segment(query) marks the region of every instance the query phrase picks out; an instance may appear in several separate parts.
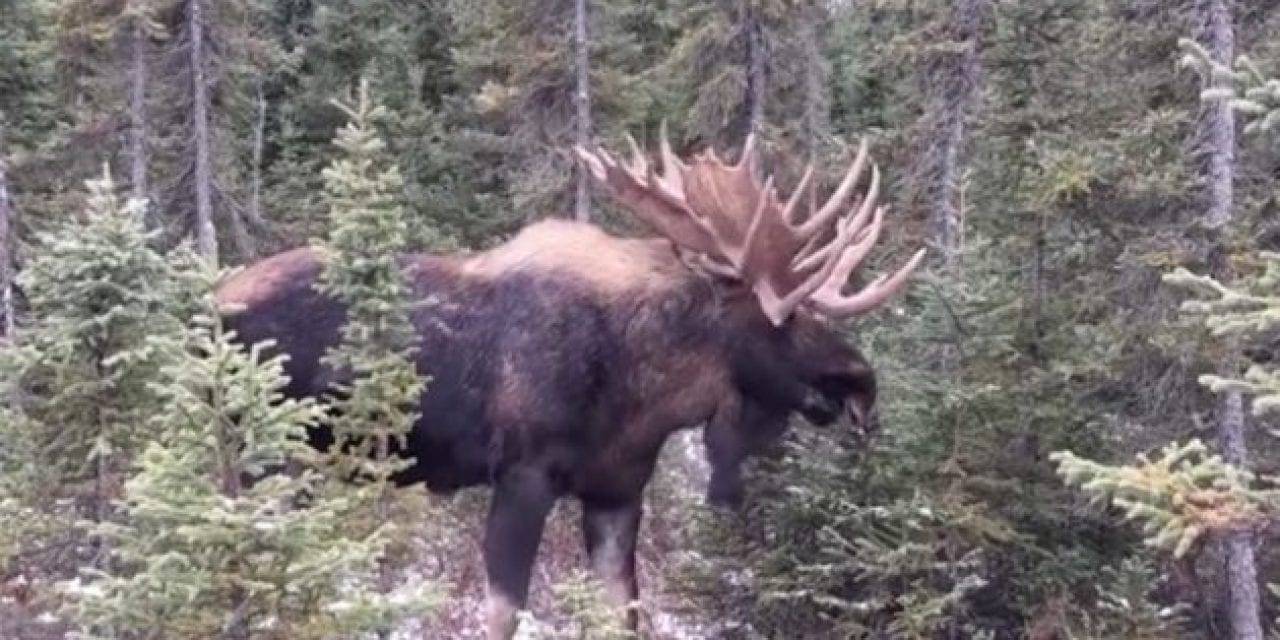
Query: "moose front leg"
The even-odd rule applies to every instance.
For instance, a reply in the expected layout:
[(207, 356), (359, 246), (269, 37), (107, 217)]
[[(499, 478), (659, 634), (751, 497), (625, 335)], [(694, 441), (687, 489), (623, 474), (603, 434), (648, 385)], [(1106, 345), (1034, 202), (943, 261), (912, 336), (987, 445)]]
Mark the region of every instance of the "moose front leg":
[(536, 557), (546, 519), (556, 499), (556, 494), (544, 473), (535, 469), (515, 469), (508, 472), (496, 483), (486, 526), (484, 552), (488, 583), (486, 624), (488, 640), (509, 640), (516, 631), (519, 611), (526, 603), (532, 567)]
[(608, 503), (583, 499), (583, 531), (585, 545), (591, 560), (594, 572), (603, 585), (607, 602), (613, 608), (625, 611), (626, 628), (634, 633), (638, 628), (638, 615), (635, 606), (638, 595), (635, 555), (638, 531), (642, 516), (642, 499), (638, 497), (628, 501)]

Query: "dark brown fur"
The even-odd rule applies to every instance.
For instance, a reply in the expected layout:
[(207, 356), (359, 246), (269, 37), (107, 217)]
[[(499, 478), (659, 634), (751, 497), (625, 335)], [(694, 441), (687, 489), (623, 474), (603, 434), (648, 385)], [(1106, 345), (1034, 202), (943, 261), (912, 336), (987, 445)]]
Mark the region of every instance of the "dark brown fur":
[[(866, 423), (875, 395), (875, 377), (861, 357), (820, 321), (803, 313), (779, 329), (768, 322), (749, 291), (689, 269), (666, 241), (616, 238), (588, 225), (551, 220), (531, 226), (500, 248), (465, 257), (411, 256), (403, 261), (416, 298), (428, 302), (412, 315), (421, 339), (417, 367), (432, 379), (421, 399), (422, 417), (408, 439), (408, 452), (417, 463), (397, 479), (402, 483), (423, 482), (437, 491), (484, 483), (495, 485), (495, 494), (486, 546), (491, 582), (505, 602), (522, 603), (545, 512), (559, 495), (575, 495), (584, 502), (589, 548), (607, 547), (611, 530), (617, 545), (634, 546), (634, 530), (624, 523), (638, 522), (641, 495), (664, 441), (675, 430), (704, 425), (713, 475), (710, 496), (729, 503), (741, 494), (738, 465), (780, 435), (795, 410), (820, 423), (844, 416)], [(335, 376), (320, 365), (320, 357), (337, 339), (344, 312), (340, 305), (313, 292), (320, 265), (313, 249), (297, 249), (263, 260), (230, 279), (218, 291), (231, 325), (247, 343), (270, 338), (288, 355), (289, 396), (315, 395), (331, 387)], [(634, 590), (634, 575), (625, 576), (622, 591)], [(325, 434), (317, 433), (316, 445), (327, 446)]]

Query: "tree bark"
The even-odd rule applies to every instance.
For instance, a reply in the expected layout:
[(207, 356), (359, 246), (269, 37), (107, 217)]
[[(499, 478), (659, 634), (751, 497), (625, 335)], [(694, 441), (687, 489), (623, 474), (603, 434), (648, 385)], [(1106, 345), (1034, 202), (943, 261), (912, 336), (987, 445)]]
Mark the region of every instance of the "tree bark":
[(265, 143), (265, 132), (267, 108), (267, 103), (263, 87), (263, 81), (260, 76), (255, 83), (256, 104), (257, 108), (255, 121), (252, 154), (252, 168), (250, 201), (247, 215), (249, 224), (260, 230), (265, 226), (261, 206), (262, 168)]
[[(1233, 278), (1223, 247), (1222, 231), (1234, 218), (1234, 185), (1236, 136), (1234, 113), (1229, 101), (1218, 99), (1206, 103), (1201, 125), (1206, 160), (1207, 202), (1204, 224), (1209, 228), (1214, 276), (1226, 284)], [(1229, 534), (1224, 542), (1229, 620), (1234, 640), (1262, 640), (1258, 582), (1253, 535), (1247, 531)], [(1203, 23), (1202, 42), (1217, 64), (1230, 65), (1234, 56), (1234, 33), (1231, 0), (1200, 0), (1198, 8)], [(1243, 400), (1240, 391), (1229, 391), (1220, 397), (1218, 409), (1219, 442), (1225, 462), (1244, 468), (1248, 463)], [(1219, 374), (1235, 376), (1235, 368), (1229, 360), (1219, 364)]]
[[(1235, 123), (1234, 112), (1228, 101), (1216, 100), (1208, 104), (1204, 122), (1208, 159), (1208, 206), (1205, 223), (1212, 228), (1219, 228), (1232, 221), (1234, 210), (1233, 186), (1235, 162)], [(1201, 10), (1205, 24), (1203, 32), (1204, 44), (1216, 62), (1225, 65), (1231, 65), (1234, 54), (1234, 36), (1231, 0), (1201, 0)]]
[(800, 20), (799, 31), (805, 62), (803, 70), (804, 111), (803, 118), (803, 142), (806, 151), (811, 159), (815, 158), (820, 150), (821, 141), (831, 129), (829, 116), (830, 104), (830, 75), (819, 35), (819, 26), (823, 18), (821, 7), (815, 5), (807, 8), (804, 15)]
[[(1234, 640), (1263, 640), (1259, 605), (1260, 597), (1258, 583), (1253, 534), (1246, 531), (1230, 533), (1224, 541), (1226, 556), (1226, 574), (1230, 623)], [(1219, 410), (1220, 443), (1225, 461), (1242, 468), (1247, 466), (1247, 450), (1244, 439), (1245, 417), (1241, 392), (1235, 391), (1224, 395), (1220, 401)]]
[(130, 57), (129, 78), (129, 99), (128, 106), (130, 126), (128, 155), (130, 162), (130, 173), (132, 197), (141, 200), (147, 197), (147, 172), (148, 160), (146, 144), (147, 134), (146, 89), (148, 73), (146, 54), (147, 38), (139, 19), (135, 19), (129, 34)]
[(192, 127), (194, 162), (194, 181), (196, 218), (195, 223), (196, 251), (205, 259), (216, 264), (218, 257), (218, 246), (213, 217), (212, 202), (213, 181), (209, 107), (206, 61), (206, 31), (204, 0), (189, 0), (188, 25), (193, 108)]
[(746, 119), (745, 130), (747, 135), (758, 134), (764, 122), (766, 102), (767, 74), (767, 54), (763, 26), (756, 10), (749, 2), (744, 2), (744, 28), (746, 37), (746, 79), (745, 114)]
[(8, 186), (7, 162), (4, 151), (3, 132), (0, 130), (0, 340), (8, 340), (14, 333), (14, 307), (12, 297), (12, 259), (10, 253), (11, 204)]
[(933, 143), (928, 146), (926, 165), (930, 167), (927, 178), (929, 195), (928, 202), (935, 241), (945, 269), (953, 271), (957, 270), (962, 248), (960, 243), (963, 212), (958, 209), (957, 202), (966, 119), (978, 94), (980, 67), (978, 56), (977, 37), (980, 16), (985, 0), (953, 0), (950, 31), (952, 49), (944, 52), (941, 58), (932, 64), (929, 74), (930, 91), (934, 94), (933, 119), (935, 123)]
[[(576, 76), (576, 87), (574, 99), (576, 110), (576, 143), (584, 148), (589, 148), (592, 124), (589, 85), (589, 52), (587, 32), (587, 0), (575, 0), (574, 11), (574, 41)], [(589, 176), (583, 167), (577, 166), (577, 188), (575, 206), (575, 220), (587, 222), (590, 217), (590, 209)]]

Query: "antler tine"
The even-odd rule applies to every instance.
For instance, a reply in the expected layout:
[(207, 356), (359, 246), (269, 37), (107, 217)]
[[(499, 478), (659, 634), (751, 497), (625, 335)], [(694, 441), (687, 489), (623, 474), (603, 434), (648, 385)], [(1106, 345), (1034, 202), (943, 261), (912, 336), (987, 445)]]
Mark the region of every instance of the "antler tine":
[[(851, 207), (852, 215), (836, 224), (851, 227), (856, 231), (862, 229), (866, 224), (873, 211), (878, 195), (880, 181), (878, 168), (873, 167), (871, 187), (866, 195)], [(831, 251), (838, 251), (834, 242), (808, 254), (803, 250), (799, 252), (793, 264), (797, 272), (806, 272), (821, 264)]]
[(801, 211), (800, 201), (807, 191), (812, 199), (811, 183), (814, 171), (813, 164), (809, 163), (806, 167), (802, 176), (786, 205), (784, 211), (787, 222), (794, 226), (800, 223), (800, 215), (796, 212)]
[[(852, 273), (862, 262), (878, 240), (887, 206), (876, 206), (868, 224), (867, 216), (879, 196), (880, 181), (878, 168), (873, 165), (871, 184), (856, 213), (849, 218), (838, 223), (846, 229), (856, 230), (857, 238), (845, 247), (836, 241), (798, 260), (795, 267), (800, 273), (813, 268), (821, 261), (828, 265), (834, 257), (836, 266), (828, 271), (828, 276), (810, 297), (810, 301), (828, 316), (834, 318), (846, 318), (866, 312), (884, 301), (899, 289), (922, 261), (926, 253), (924, 248), (917, 252), (907, 264), (891, 275), (882, 275), (856, 294), (844, 295), (843, 289)], [(858, 172), (851, 169), (840, 188), (851, 187), (865, 160), (866, 145), (865, 140), (854, 164)], [(840, 200), (836, 197), (841, 195), (838, 190), (824, 206), (824, 210)]]
[(625, 139), (632, 154), (632, 171), (640, 175), (648, 176), (650, 168), (648, 161), (640, 147), (630, 133), (625, 133)]
[(758, 159), (756, 147), (757, 136), (753, 131), (747, 137), (744, 143), (742, 152), (738, 163), (734, 167), (735, 171), (743, 172), (744, 171), (749, 173), (754, 171)]
[(624, 164), (605, 152), (573, 148), (589, 172), (604, 184), (641, 219), (675, 243), (682, 254), (693, 253), (691, 262), (706, 272), (739, 279), (751, 287), (768, 319), (779, 327), (806, 301), (830, 317), (845, 317), (862, 313), (880, 303), (899, 288), (924, 258), (922, 251), (893, 275), (879, 278), (858, 293), (846, 296), (841, 289), (878, 240), (887, 208), (876, 206), (881, 184), (880, 170), (872, 162), (869, 184), (863, 196), (848, 203), (869, 162), (869, 144), (865, 139), (836, 189), (819, 209), (816, 205), (814, 166), (807, 166), (796, 187), (783, 205), (776, 194), (773, 174), (757, 179), (758, 139), (749, 135), (735, 164), (724, 163), (712, 148), (685, 164), (672, 150), (665, 121), (661, 122), (659, 145), (661, 171), (642, 151), (631, 135), (626, 138), (632, 157)]
[[(812, 289), (808, 298), (820, 311), (833, 318), (846, 318), (863, 313), (880, 304), (898, 290), (924, 259), (925, 250), (918, 251), (907, 264), (891, 275), (882, 275), (858, 293), (845, 296), (843, 289), (852, 273), (862, 262), (879, 239), (887, 206), (876, 206), (880, 185), (879, 169), (873, 165), (871, 183), (865, 196), (851, 208), (851, 215), (838, 221), (836, 238), (820, 248), (814, 249), (814, 235), (792, 263), (793, 272), (798, 275), (817, 269), (800, 289), (809, 289), (815, 280), (821, 279), (820, 284)], [(866, 160), (866, 146), (865, 141), (858, 158), (841, 185), (824, 206), (824, 211), (848, 196), (839, 192), (850, 189)], [(816, 215), (809, 223), (818, 220)]]
[(834, 271), (839, 265), (837, 259), (841, 254), (841, 250), (859, 238), (853, 225), (845, 225), (837, 229), (837, 236), (828, 244), (832, 250), (824, 252), (827, 257), (821, 264), (821, 268), (784, 295), (779, 296), (769, 280), (762, 281), (754, 287), (766, 316), (776, 325), (781, 325), (806, 299), (810, 299), (813, 294), (831, 278)]
[(855, 240), (849, 246), (838, 249), (839, 255), (836, 266), (823, 286), (819, 288), (818, 292), (831, 290), (837, 293), (879, 239), (886, 207), (881, 206), (876, 208), (869, 224), (858, 232)]
[[(869, 144), (865, 138), (860, 142), (858, 154), (838, 186), (821, 208), (810, 217), (803, 227), (805, 233), (810, 234), (815, 233), (823, 228), (827, 222), (841, 210), (844, 202), (848, 199), (856, 182), (864, 170), (869, 158)], [(873, 165), (873, 186), (878, 186), (878, 168)]]
[(886, 207), (878, 207), (870, 224), (860, 232), (856, 241), (841, 251), (835, 266), (821, 286), (815, 291), (811, 298), (815, 305), (832, 317), (847, 317), (861, 313), (874, 307), (896, 291), (924, 257), (924, 249), (920, 250), (906, 265), (891, 276), (883, 274), (857, 294), (846, 296), (843, 289), (853, 270), (859, 266), (879, 238)]
[(690, 168), (678, 158), (672, 149), (669, 140), (666, 120), (664, 119), (660, 122), (659, 141), (664, 181), (669, 184), (671, 188), (683, 194), (684, 190), (683, 174)]
[(677, 173), (681, 170), (687, 170), (688, 166), (678, 158), (671, 147), (668, 135), (668, 128), (666, 120), (664, 119), (660, 122), (659, 131), (659, 138), (660, 152), (663, 163), (663, 168), (666, 173)]
[[(846, 318), (859, 315), (877, 306), (900, 289), (907, 279), (922, 262), (927, 252), (923, 247), (916, 252), (906, 265), (890, 276), (883, 274), (862, 290), (855, 294), (846, 296), (840, 292), (845, 280), (834, 277), (843, 270), (844, 264), (838, 265), (825, 285), (814, 294), (811, 299), (830, 318)], [(861, 255), (849, 261), (855, 264), (861, 260)]]
[(765, 215), (772, 200), (773, 182), (773, 175), (768, 175), (745, 236), (740, 254), (733, 257), (736, 265), (743, 273), (749, 277), (753, 275), (768, 275), (762, 273), (761, 257), (765, 253), (759, 250), (759, 246), (764, 239)]
[[(859, 153), (840, 184), (820, 210), (815, 213), (797, 230), (801, 237), (807, 238), (820, 231), (842, 210), (844, 204), (848, 199), (854, 186), (864, 170), (869, 157), (869, 148), (864, 138), (860, 148)], [(873, 203), (878, 196), (880, 181), (880, 174), (877, 166), (872, 165), (872, 172), (871, 181), (865, 201)]]
[(591, 153), (579, 145), (574, 145), (573, 149), (575, 153), (595, 179), (601, 182), (605, 182), (607, 174), (602, 157), (607, 158), (609, 155), (601, 150), (601, 157)]
[(599, 149), (590, 151), (577, 144), (573, 151), (595, 179), (608, 188), (619, 201), (626, 204), (634, 215), (677, 245), (696, 252), (709, 253), (717, 251), (717, 243), (705, 220), (692, 212), (685, 197), (678, 169), (669, 163), (666, 175), (657, 175), (633, 139), (628, 136), (628, 144), (633, 152), (630, 166), (621, 163), (606, 151)]

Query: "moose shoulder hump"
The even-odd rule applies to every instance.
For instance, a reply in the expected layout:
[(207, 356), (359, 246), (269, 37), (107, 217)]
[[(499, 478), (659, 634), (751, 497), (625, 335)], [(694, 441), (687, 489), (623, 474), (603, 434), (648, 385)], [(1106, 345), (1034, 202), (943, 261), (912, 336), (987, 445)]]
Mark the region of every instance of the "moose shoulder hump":
[(668, 289), (679, 284), (689, 273), (677, 256), (670, 242), (657, 239), (624, 238), (612, 235), (591, 224), (553, 219), (529, 225), (506, 243), (470, 257), (463, 266), (462, 275), (486, 281), (521, 273), (567, 277), (582, 283), (599, 294), (612, 296)]

